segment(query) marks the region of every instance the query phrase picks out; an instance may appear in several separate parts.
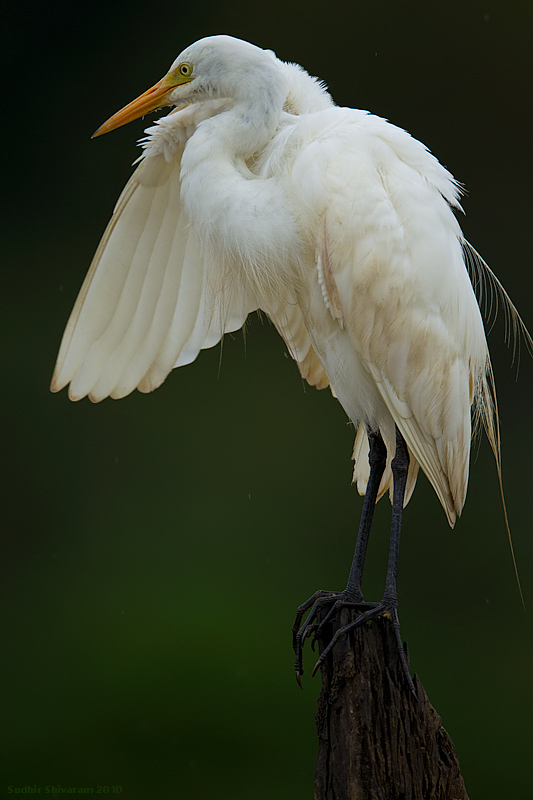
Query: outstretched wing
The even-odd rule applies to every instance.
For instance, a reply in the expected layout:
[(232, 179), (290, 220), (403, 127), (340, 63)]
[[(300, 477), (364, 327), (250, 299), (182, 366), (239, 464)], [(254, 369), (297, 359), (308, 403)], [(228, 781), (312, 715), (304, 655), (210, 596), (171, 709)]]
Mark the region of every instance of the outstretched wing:
[(87, 395), (95, 402), (107, 397), (120, 398), (134, 390), (151, 391), (161, 384), (173, 367), (192, 362), (201, 349), (214, 346), (226, 332), (241, 328), (248, 314), (258, 306), (241, 285), (221, 285), (223, 272), (212, 259), (207, 259), (180, 202), (180, 151), (179, 147), (168, 162), (162, 153), (147, 157), (139, 165), (120, 197), (75, 304), (64, 334), (52, 383), (52, 391), (58, 391), (70, 382), (69, 397), (75, 401)]

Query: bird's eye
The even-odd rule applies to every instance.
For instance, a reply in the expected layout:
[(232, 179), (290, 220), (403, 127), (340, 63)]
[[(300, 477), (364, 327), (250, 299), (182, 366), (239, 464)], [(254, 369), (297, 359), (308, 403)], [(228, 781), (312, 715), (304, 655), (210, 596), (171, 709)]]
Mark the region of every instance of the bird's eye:
[(192, 73), (193, 69), (192, 65), (191, 64), (187, 62), (183, 62), (179, 67), (178, 69), (180, 74), (184, 77), (190, 77)]

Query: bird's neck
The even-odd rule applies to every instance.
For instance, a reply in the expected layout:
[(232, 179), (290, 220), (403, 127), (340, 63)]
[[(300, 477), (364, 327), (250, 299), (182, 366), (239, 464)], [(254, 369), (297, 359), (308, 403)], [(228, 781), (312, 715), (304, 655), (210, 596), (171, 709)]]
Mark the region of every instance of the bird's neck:
[(279, 122), (282, 112), (282, 96), (280, 92), (271, 91), (248, 96), (241, 100), (236, 100), (232, 108), (202, 123), (194, 136), (196, 146), (201, 147), (203, 142), (211, 154), (220, 153), (226, 158), (246, 160), (265, 147), (270, 140)]
[(254, 286), (263, 286), (272, 284), (275, 264), (294, 264), (298, 260), (299, 246), (293, 212), (281, 182), (264, 179), (247, 166), (247, 160), (260, 153), (270, 141), (281, 117), (281, 102), (274, 104), (262, 95), (242, 102), (237, 101), (231, 109), (201, 123), (186, 145), (182, 158), (181, 178), (182, 184), (182, 201), (203, 245), (219, 258), (224, 258), (229, 268), (237, 271), (242, 268)]

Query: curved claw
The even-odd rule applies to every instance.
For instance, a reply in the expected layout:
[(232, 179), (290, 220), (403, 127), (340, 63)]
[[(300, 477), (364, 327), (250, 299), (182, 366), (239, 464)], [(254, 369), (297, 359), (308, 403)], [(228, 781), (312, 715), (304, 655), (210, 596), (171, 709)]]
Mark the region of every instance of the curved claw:
[(370, 604), (372, 607), (360, 614), (357, 618), (347, 625), (337, 630), (328, 644), (323, 650), (318, 659), (311, 673), (312, 678), (325, 661), (328, 655), (342, 636), (359, 627), (365, 622), (379, 616), (388, 618), (392, 623), (396, 641), (398, 654), (403, 672), (411, 691), (416, 699), (417, 693), (413, 681), (411, 677), (400, 632), (400, 624), (395, 601), (389, 602), (384, 600), (379, 603), (374, 604)]
[(358, 626), (363, 615), (361, 615), (358, 619), (343, 628), (338, 629), (328, 644), (321, 653), (311, 673), (312, 677), (314, 677), (316, 673), (326, 659), (328, 655), (342, 636), (350, 630)]
[[(298, 607), (295, 620), (292, 628), (293, 638), (293, 647), (295, 654), (295, 669), (297, 678), (297, 682), (301, 685), (299, 678), (303, 673), (303, 660), (302, 653), (305, 640), (313, 634), (312, 647), (313, 651), (319, 624), (313, 624), (319, 610), (325, 603), (337, 600), (342, 593), (319, 590), (306, 601)], [(302, 617), (310, 607), (310, 611), (302, 626), (301, 623)]]

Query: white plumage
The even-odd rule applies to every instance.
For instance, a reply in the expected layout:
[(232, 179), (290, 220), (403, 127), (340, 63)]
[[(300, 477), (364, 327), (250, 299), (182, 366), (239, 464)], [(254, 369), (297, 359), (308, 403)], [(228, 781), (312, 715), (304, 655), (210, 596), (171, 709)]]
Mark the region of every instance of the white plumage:
[(140, 162), (119, 200), (67, 324), (52, 384), (53, 392), (70, 383), (69, 396), (75, 401), (87, 395), (94, 401), (123, 397), (135, 389), (150, 392), (163, 382), (173, 367), (193, 362), (201, 349), (215, 345), (226, 332), (240, 329), (249, 313), (259, 308), (271, 318), (306, 380), (320, 388), (329, 385), (358, 430), (354, 452), (356, 486), (364, 494), (369, 473), (367, 428), (380, 431), (390, 453), (378, 495), (391, 488), (396, 425), (406, 441), (411, 458), (404, 502), (412, 495), (419, 465), (430, 480), (452, 526), (464, 505), (468, 477), (472, 406), (477, 404), (499, 463), (498, 440), (492, 413), (489, 358), (481, 316), (464, 261), (464, 239), (451, 207), (458, 207), (458, 186), (425, 147), (404, 131), (367, 112), (336, 107), (322, 85), (299, 68), (245, 42), (222, 36), (201, 40), (183, 52), (160, 83), (101, 127), (101, 133), (164, 104), (178, 107), (147, 130)]

